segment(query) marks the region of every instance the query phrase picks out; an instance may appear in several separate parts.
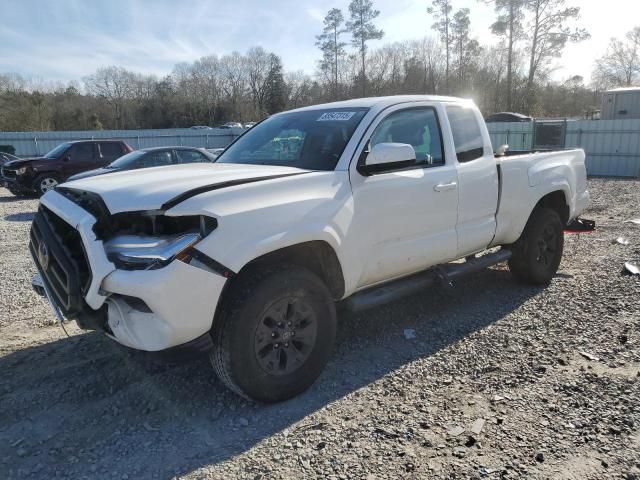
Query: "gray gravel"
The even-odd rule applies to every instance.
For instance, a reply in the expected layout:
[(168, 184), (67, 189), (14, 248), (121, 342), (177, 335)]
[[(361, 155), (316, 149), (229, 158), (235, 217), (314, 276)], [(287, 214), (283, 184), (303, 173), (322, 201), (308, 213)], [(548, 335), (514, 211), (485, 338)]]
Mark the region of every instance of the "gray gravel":
[[(33, 270), (26, 248), (30, 217), (37, 204), (32, 200), (16, 200), (0, 188), (0, 435), (0, 478), (304, 478), (494, 478), (639, 479), (640, 472), (640, 277), (621, 273), (625, 260), (640, 264), (640, 226), (622, 221), (640, 217), (640, 181), (591, 180), (592, 206), (586, 217), (598, 221), (598, 230), (593, 234), (567, 235), (565, 255), (559, 274), (548, 288), (532, 288), (515, 283), (503, 265), (457, 282), (454, 288), (434, 289), (359, 316), (342, 314), (334, 358), (316, 384), (299, 398), (273, 406), (246, 403), (223, 388), (204, 358), (181, 359), (131, 355), (98, 333), (84, 333), (69, 324), (70, 339), (51, 320), (51, 314), (40, 298), (30, 293), (29, 280)], [(630, 245), (615, 243), (619, 236), (629, 239)]]

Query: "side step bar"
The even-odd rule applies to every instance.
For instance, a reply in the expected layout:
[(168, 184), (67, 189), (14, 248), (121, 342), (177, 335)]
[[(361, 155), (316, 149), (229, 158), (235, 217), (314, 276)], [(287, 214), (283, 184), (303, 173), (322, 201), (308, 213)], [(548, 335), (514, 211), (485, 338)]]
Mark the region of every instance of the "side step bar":
[(345, 308), (354, 311), (360, 311), (376, 307), (422, 290), (439, 280), (443, 281), (448, 284), (455, 279), (467, 274), (476, 272), (509, 259), (513, 253), (509, 250), (502, 249), (497, 252), (468, 260), (463, 263), (451, 263), (438, 266), (428, 270), (359, 292), (350, 297), (343, 302)]

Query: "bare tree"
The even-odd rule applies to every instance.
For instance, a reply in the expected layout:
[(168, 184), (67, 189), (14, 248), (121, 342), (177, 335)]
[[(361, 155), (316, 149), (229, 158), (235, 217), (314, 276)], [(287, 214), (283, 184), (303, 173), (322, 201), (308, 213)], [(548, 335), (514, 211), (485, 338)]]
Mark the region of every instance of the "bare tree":
[(290, 109), (308, 105), (313, 103), (312, 90), (313, 81), (304, 71), (300, 70), (293, 72), (288, 72), (285, 76), (285, 82), (287, 98), (286, 107)]
[(566, 7), (566, 0), (527, 0), (526, 8), (531, 12), (531, 18), (527, 30), (531, 32), (530, 36), (529, 57), (529, 67), (526, 90), (527, 110), (531, 112), (534, 102), (534, 82), (537, 74), (548, 65), (551, 59), (560, 57), (565, 47), (568, 42), (578, 42), (586, 39), (590, 36), (585, 29), (567, 26), (567, 22), (578, 19), (580, 12), (580, 7)]
[(623, 40), (615, 38), (611, 40), (605, 55), (597, 60), (595, 70), (593, 76), (595, 82), (599, 88), (605, 88), (631, 86), (640, 82), (640, 26), (628, 32)]
[(233, 51), (230, 55), (226, 55), (220, 58), (221, 80), (222, 88), (229, 104), (230, 110), (235, 117), (240, 118), (241, 112), (241, 104), (248, 89), (248, 76), (245, 67), (246, 63), (242, 55), (238, 52)]
[(247, 53), (244, 59), (248, 84), (252, 98), (254, 111), (256, 116), (262, 116), (265, 111), (265, 98), (268, 82), (268, 77), (272, 62), (271, 54), (266, 51), (261, 47), (252, 47)]
[(27, 83), (25, 79), (21, 75), (14, 73), (8, 73), (4, 74), (0, 74), (0, 93), (16, 93), (27, 90)]
[(98, 69), (94, 74), (84, 78), (85, 87), (89, 93), (102, 98), (113, 108), (115, 124), (115, 128), (121, 128), (125, 125), (123, 115), (127, 99), (131, 99), (134, 91), (135, 74), (121, 67), (113, 66)]
[(380, 12), (374, 9), (372, 0), (351, 0), (349, 5), (350, 19), (346, 25), (347, 29), (352, 33), (352, 44), (359, 50), (362, 68), (361, 72), (362, 92), (362, 97), (366, 96), (366, 70), (365, 61), (367, 45), (365, 44), (370, 40), (381, 39), (384, 34), (383, 30), (377, 28), (372, 21), (379, 16)]
[(221, 72), (219, 58), (215, 55), (203, 57), (195, 62), (191, 70), (191, 75), (194, 85), (195, 92), (200, 102), (204, 104), (207, 112), (207, 125), (213, 125), (216, 121), (216, 115), (220, 101), (221, 91), (220, 93)]
[(444, 74), (445, 67), (443, 63), (441, 52), (441, 46), (433, 37), (426, 37), (409, 43), (409, 49), (411, 61), (410, 66), (414, 69), (419, 68), (421, 73), (421, 85), (415, 93), (431, 93), (435, 94), (439, 92)]

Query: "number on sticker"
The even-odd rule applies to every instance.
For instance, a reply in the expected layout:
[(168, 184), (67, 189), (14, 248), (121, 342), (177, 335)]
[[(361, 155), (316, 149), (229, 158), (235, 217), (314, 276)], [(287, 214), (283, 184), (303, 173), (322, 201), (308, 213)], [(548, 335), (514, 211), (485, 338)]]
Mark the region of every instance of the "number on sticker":
[(317, 121), (346, 121), (350, 119), (354, 116), (356, 112), (326, 112), (319, 117)]

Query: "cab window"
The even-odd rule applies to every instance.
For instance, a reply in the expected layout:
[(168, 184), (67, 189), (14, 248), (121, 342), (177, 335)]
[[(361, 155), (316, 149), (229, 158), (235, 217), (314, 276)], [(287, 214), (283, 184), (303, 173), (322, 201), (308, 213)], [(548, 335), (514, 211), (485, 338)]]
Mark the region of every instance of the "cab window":
[(170, 165), (173, 163), (173, 160), (171, 151), (157, 151), (155, 152), (151, 152), (138, 159), (136, 163), (136, 168), (144, 168), (161, 166)]
[(74, 162), (92, 161), (94, 158), (94, 145), (91, 143), (83, 143), (79, 144), (76, 144), (72, 146), (69, 152), (70, 160)]
[(446, 110), (451, 128), (457, 159), (460, 163), (471, 161), (483, 157), (484, 151), (484, 143), (481, 131), (474, 110), (470, 108), (466, 108), (459, 106), (448, 106)]
[(102, 156), (106, 160), (113, 160), (121, 156), (123, 152), (122, 152), (120, 144), (115, 142), (100, 142), (99, 146)]
[(370, 148), (379, 143), (402, 143), (411, 145), (416, 153), (416, 165), (424, 167), (444, 165), (444, 158), (440, 130), (436, 113), (432, 107), (419, 107), (398, 111), (390, 114), (378, 125), (370, 139)]
[(190, 163), (200, 163), (208, 161), (207, 157), (201, 153), (193, 150), (176, 150), (175, 152), (179, 163), (185, 164)]

